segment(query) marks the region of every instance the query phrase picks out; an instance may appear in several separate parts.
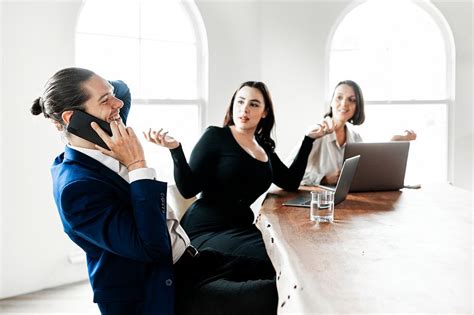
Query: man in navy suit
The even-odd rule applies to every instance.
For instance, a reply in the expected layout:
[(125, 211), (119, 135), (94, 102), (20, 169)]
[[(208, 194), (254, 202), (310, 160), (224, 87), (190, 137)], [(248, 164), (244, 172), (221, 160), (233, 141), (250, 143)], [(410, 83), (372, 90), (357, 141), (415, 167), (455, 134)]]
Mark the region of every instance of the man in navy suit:
[[(34, 115), (42, 114), (53, 122), (65, 135), (68, 142), (64, 152), (56, 158), (51, 169), (53, 180), (54, 196), (65, 231), (70, 238), (86, 252), (89, 277), (94, 293), (94, 299), (102, 314), (206, 314), (276, 314), (277, 296), (273, 272), (262, 262), (242, 257), (227, 256), (210, 250), (198, 252), (191, 244), (173, 211), (167, 208), (166, 199), (167, 184), (156, 180), (155, 170), (147, 167), (144, 151), (132, 128), (125, 125), (131, 102), (130, 91), (122, 81), (109, 82), (89, 70), (77, 68), (67, 68), (57, 72), (47, 83), (43, 95), (35, 100), (31, 110)], [(108, 150), (66, 131), (67, 126), (77, 110), (86, 112), (109, 123), (112, 130), (112, 136), (107, 135), (95, 122), (90, 125), (108, 146)]]

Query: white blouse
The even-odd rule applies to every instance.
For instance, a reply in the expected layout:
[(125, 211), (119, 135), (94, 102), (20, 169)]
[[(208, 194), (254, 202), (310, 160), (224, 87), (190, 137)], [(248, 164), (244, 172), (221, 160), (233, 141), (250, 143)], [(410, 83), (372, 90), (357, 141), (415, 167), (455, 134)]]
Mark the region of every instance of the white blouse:
[[(315, 140), (313, 144), (312, 150), (309, 156), (307, 166), (301, 184), (309, 186), (319, 184), (325, 175), (341, 169), (343, 162), (345, 143), (363, 142), (362, 137), (356, 132), (350, 128), (347, 122), (345, 126), (346, 134), (346, 142), (340, 147), (337, 141), (335, 131)], [(294, 160), (299, 148), (299, 146), (293, 150), (289, 157), (288, 161), (289, 165)]]

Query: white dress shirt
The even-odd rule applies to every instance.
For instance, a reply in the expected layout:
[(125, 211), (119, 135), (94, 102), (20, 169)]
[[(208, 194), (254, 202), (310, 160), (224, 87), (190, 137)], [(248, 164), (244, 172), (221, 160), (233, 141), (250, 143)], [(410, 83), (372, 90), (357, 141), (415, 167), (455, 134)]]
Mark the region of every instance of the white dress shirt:
[[(343, 163), (344, 151), (346, 143), (363, 142), (362, 138), (358, 133), (353, 130), (346, 123), (345, 127), (346, 133), (346, 142), (341, 146), (338, 144), (335, 132), (333, 132), (315, 140), (309, 156), (307, 166), (302, 180), (300, 185), (317, 185), (320, 183), (324, 176), (337, 170), (341, 169)], [(298, 151), (299, 146), (293, 150), (288, 159), (288, 165), (292, 163)]]
[[(126, 181), (130, 183), (137, 180), (145, 179), (156, 180), (156, 171), (152, 168), (139, 168), (129, 172), (127, 168), (117, 160), (109, 156), (103, 154), (98, 150), (79, 147), (68, 145), (69, 147), (86, 155), (96, 160), (116, 173)], [(176, 263), (190, 244), (190, 240), (183, 228), (182, 228), (174, 211), (168, 204), (167, 206), (167, 225), (170, 236), (172, 249), (173, 263)]]

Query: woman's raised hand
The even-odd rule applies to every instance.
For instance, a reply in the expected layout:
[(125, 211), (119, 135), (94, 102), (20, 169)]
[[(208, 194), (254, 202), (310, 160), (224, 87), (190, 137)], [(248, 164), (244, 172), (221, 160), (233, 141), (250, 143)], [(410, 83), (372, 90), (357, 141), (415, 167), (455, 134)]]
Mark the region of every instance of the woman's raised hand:
[(315, 125), (310, 126), (307, 131), (306, 134), (309, 138), (315, 139), (319, 138), (333, 132), (335, 129), (336, 125), (332, 119), (333, 118), (327, 117), (320, 123)]
[(150, 128), (147, 132), (143, 132), (144, 135), (147, 141), (154, 143), (158, 145), (169, 149), (173, 149), (177, 148), (180, 144), (176, 139), (170, 136), (168, 136), (168, 132), (163, 132), (163, 128), (157, 131)]
[(403, 135), (394, 135), (391, 139), (391, 141), (409, 141), (416, 140), (417, 136), (417, 134), (412, 130), (405, 130)]

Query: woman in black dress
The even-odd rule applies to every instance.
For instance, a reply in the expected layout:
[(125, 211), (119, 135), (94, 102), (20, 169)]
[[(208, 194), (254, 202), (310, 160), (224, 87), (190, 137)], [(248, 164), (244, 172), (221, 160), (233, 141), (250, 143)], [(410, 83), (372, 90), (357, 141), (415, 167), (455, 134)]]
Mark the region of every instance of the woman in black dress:
[(226, 114), (223, 127), (208, 127), (194, 148), (188, 164), (179, 141), (160, 131), (150, 131), (144, 136), (150, 141), (170, 149), (174, 164), (174, 177), (180, 193), (186, 198), (190, 198), (201, 192), (201, 196), (187, 210), (180, 222), (190, 237), (193, 244), (199, 248), (210, 247), (223, 252), (254, 257), (269, 261), (261, 234), (254, 224), (254, 217), (250, 205), (274, 183), (285, 190), (297, 189), (304, 173), (314, 139), (325, 135), (321, 125), (309, 130), (303, 140), (299, 152), (289, 168), (282, 162), (274, 151), (276, 142), (270, 137), (275, 120), (272, 100), (265, 84), (261, 82), (250, 81), (242, 84), (233, 95)]

